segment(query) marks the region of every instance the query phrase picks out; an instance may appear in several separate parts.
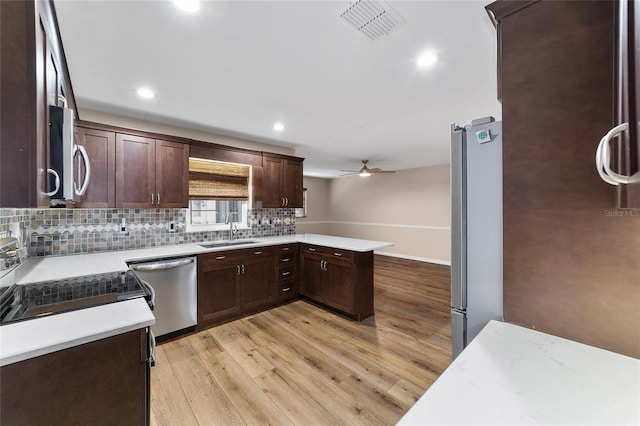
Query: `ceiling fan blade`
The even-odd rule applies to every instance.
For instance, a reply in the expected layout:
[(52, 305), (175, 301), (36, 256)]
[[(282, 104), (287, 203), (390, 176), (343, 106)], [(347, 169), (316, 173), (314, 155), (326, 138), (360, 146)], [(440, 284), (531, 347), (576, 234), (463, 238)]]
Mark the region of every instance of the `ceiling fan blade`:
[(342, 169), (338, 171), (345, 172), (354, 173), (358, 173), (361, 171), (350, 170), (346, 170)]
[(385, 173), (390, 174), (394, 173), (397, 171), (392, 171), (377, 169), (370, 169), (369, 171), (370, 173), (383, 174)]

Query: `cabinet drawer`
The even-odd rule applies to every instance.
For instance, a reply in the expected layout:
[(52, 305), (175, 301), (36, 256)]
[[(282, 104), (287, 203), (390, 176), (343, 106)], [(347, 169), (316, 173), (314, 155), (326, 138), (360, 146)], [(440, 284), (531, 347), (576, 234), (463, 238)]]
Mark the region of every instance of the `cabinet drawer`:
[(212, 270), (228, 266), (229, 264), (233, 264), (237, 263), (242, 257), (238, 251), (220, 251), (204, 254), (198, 255), (198, 263), (200, 267), (204, 270)]
[(290, 252), (279, 252), (278, 255), (278, 264), (282, 265), (282, 266), (290, 264), (295, 264), (297, 261), (297, 253), (292, 251)]
[(278, 272), (277, 279), (278, 281), (282, 281), (295, 279), (297, 278), (296, 273), (297, 269), (296, 265), (291, 265), (287, 266), (283, 266), (278, 268)]
[(348, 250), (339, 249), (327, 247), (304, 244), (301, 248), (305, 254), (309, 253), (320, 254), (325, 256), (334, 258), (339, 259), (344, 259), (349, 261), (353, 260), (353, 252)]
[(262, 258), (273, 256), (273, 247), (267, 246), (259, 247), (237, 250), (239, 254), (243, 259)]
[(250, 263), (254, 260), (259, 260), (273, 255), (273, 247), (256, 247), (256, 248), (232, 250), (220, 251), (203, 254), (199, 255), (198, 261), (204, 270), (210, 270), (228, 266), (230, 264), (237, 264)]
[(295, 281), (286, 281), (288, 282), (283, 282), (278, 285), (277, 289), (277, 297), (285, 297), (289, 295), (293, 295), (297, 294), (297, 290), (296, 283)]

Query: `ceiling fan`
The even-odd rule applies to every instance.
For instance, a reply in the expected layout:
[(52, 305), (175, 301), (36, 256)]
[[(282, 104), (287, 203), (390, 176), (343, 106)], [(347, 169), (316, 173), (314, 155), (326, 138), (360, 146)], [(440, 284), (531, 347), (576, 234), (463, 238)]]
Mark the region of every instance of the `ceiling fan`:
[(367, 177), (373, 174), (391, 173), (395, 173), (395, 171), (390, 171), (384, 170), (377, 168), (368, 168), (367, 164), (369, 160), (362, 160), (363, 166), (358, 171), (350, 170), (340, 170), (348, 173), (341, 175), (342, 176), (357, 174), (362, 177)]

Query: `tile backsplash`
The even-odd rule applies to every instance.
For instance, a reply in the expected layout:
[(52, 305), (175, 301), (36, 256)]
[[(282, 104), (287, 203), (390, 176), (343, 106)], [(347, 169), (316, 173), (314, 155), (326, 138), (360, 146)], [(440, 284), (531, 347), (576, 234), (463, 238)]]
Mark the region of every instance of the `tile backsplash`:
[[(35, 256), (62, 255), (142, 248), (188, 243), (228, 239), (228, 231), (186, 232), (186, 209), (0, 209), (0, 238), (10, 236), (11, 224), (17, 222), (21, 225), (23, 245), (28, 246), (28, 255)], [(295, 209), (254, 209), (249, 211), (247, 224), (250, 229), (241, 229), (235, 238), (245, 238), (295, 234)], [(123, 232), (121, 228), (123, 218), (125, 223)]]

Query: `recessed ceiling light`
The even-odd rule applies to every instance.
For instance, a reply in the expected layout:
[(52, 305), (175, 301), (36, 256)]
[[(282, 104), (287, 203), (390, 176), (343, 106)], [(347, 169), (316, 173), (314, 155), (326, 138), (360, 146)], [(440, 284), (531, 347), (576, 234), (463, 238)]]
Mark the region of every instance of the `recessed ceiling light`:
[(280, 122), (277, 122), (273, 125), (273, 129), (276, 131), (280, 132), (284, 130), (285, 128), (284, 124)]
[(138, 96), (145, 99), (152, 99), (155, 97), (155, 93), (150, 89), (145, 87), (141, 88), (140, 87), (137, 91)]
[(198, 0), (173, 0), (174, 4), (179, 8), (184, 11), (191, 13), (194, 13), (198, 11), (200, 7), (200, 1)]
[(416, 61), (418, 68), (422, 69), (426, 69), (432, 66), (438, 61), (438, 57), (435, 52), (426, 52), (419, 56)]

